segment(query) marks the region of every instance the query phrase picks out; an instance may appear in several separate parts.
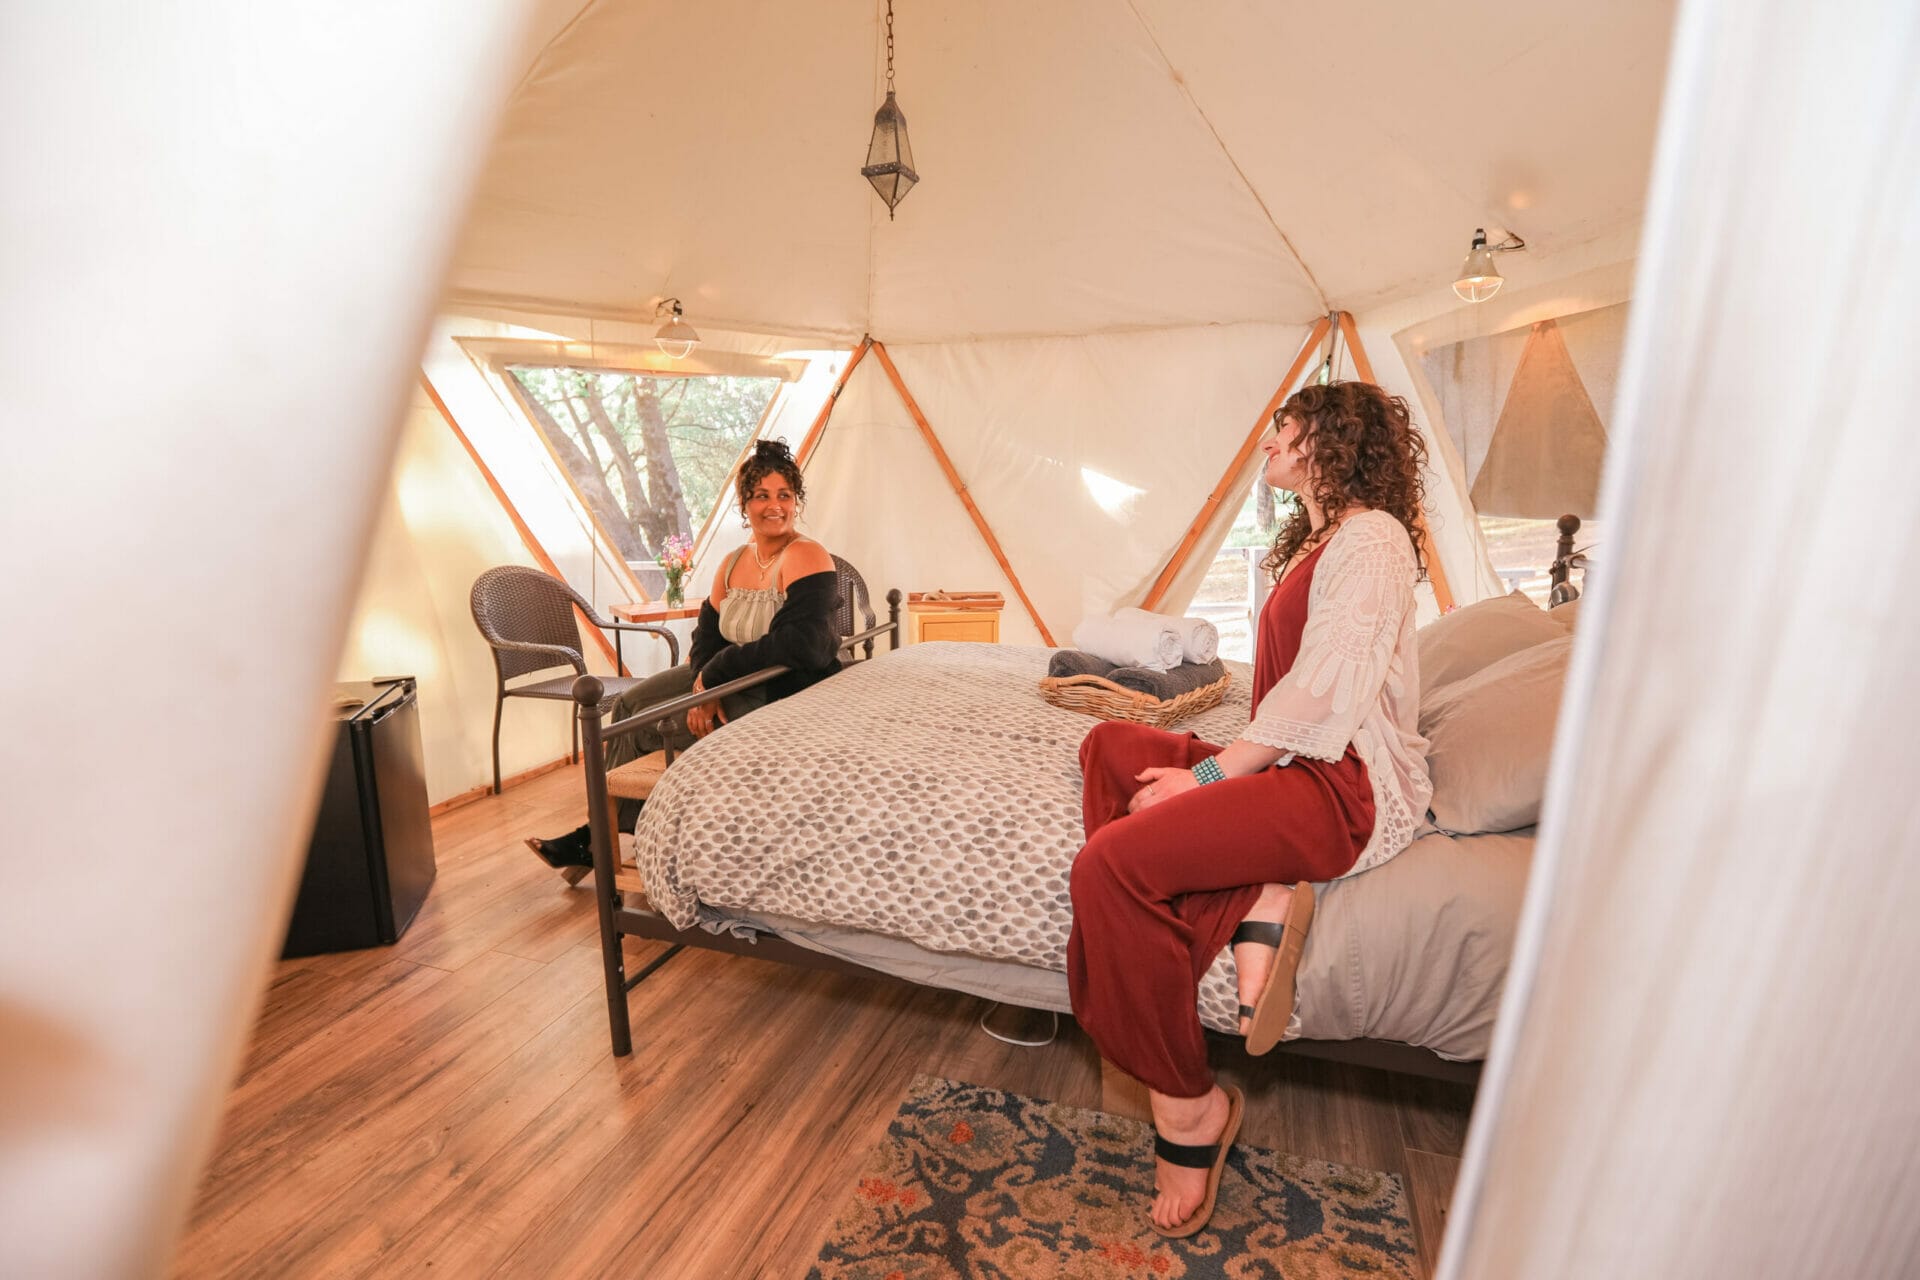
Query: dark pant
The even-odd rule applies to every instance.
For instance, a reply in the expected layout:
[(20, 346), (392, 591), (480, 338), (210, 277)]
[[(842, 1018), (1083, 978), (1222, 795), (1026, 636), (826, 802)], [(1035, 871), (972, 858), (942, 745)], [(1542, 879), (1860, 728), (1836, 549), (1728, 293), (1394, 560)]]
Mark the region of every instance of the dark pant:
[[(676, 752), (688, 749), (696, 740), (688, 728), (684, 709), (664, 724), (649, 723), (606, 743), (606, 768), (612, 769), (639, 757), (669, 746)], [(603, 725), (631, 716), (648, 706), (680, 697), (691, 692), (696, 673), (690, 665), (682, 664), (648, 677), (618, 698), (610, 714), (603, 716)], [(723, 715), (730, 721), (764, 705), (768, 698), (765, 685), (728, 696), (722, 702)]]
[(1108, 1060), (1157, 1091), (1177, 1097), (1201, 1097), (1213, 1084), (1196, 1004), (1197, 985), (1267, 884), (1330, 880), (1350, 869), (1371, 835), (1374, 813), (1364, 764), (1351, 751), (1336, 764), (1307, 760), (1203, 786), (1129, 816), (1126, 803), (1142, 785), (1135, 776), (1149, 766), (1189, 767), (1222, 749), (1186, 733), (1172, 733), (1125, 721), (1099, 723), (1082, 743), (1083, 811), (1088, 840), (1072, 866), (1070, 888), (1075, 915), (1067, 956), (1073, 1014)]

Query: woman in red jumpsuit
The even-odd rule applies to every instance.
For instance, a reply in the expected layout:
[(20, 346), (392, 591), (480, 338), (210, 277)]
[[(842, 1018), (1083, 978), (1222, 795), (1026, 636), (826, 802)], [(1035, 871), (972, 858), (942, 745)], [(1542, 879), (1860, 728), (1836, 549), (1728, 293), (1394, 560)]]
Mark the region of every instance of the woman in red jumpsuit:
[(1155, 1229), (1184, 1236), (1204, 1226), (1240, 1115), (1241, 1097), (1214, 1084), (1196, 1008), (1196, 986), (1223, 947), (1233, 944), (1248, 1051), (1263, 1054), (1284, 1034), (1293, 1005), (1293, 973), (1312, 917), (1312, 882), (1331, 880), (1376, 866), (1409, 844), (1431, 796), (1417, 724), (1418, 683), (1412, 588), (1423, 572), (1414, 532), (1422, 502), (1425, 450), (1403, 400), (1362, 382), (1305, 387), (1282, 406), (1264, 446), (1266, 482), (1298, 496), (1264, 566), (1275, 581), (1258, 623), (1252, 721), (1240, 738), (1224, 747), (1129, 722), (1103, 722), (1081, 746), (1087, 840), (1070, 873), (1075, 919), (1067, 966), (1074, 1013), (1106, 1058), (1149, 1086), (1157, 1135)]

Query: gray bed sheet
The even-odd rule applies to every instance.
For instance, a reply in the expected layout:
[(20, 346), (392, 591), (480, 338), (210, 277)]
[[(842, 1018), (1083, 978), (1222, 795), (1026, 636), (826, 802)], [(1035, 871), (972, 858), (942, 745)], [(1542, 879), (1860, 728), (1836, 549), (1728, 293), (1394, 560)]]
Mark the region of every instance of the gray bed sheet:
[[(1532, 829), (1517, 832), (1463, 837), (1429, 834), (1379, 869), (1318, 887), (1316, 917), (1299, 973), (1296, 1009), (1285, 1037), (1321, 1040), (1372, 1039), (1406, 1042), (1453, 1061), (1478, 1061), (1487, 1056), (1534, 842)], [(955, 990), (1020, 1007), (1070, 1013), (1065, 973), (1018, 962), (928, 949), (901, 938), (757, 912), (714, 912), (702, 920), (704, 927), (744, 937), (763, 933), (921, 985)]]

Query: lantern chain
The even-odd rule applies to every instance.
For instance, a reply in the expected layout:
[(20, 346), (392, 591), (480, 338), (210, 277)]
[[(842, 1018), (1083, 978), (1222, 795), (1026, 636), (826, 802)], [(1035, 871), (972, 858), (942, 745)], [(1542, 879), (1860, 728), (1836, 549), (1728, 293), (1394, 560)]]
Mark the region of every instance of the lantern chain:
[(886, 76), (887, 90), (890, 95), (894, 92), (894, 36), (893, 32), (894, 18), (892, 0), (887, 0), (886, 19)]

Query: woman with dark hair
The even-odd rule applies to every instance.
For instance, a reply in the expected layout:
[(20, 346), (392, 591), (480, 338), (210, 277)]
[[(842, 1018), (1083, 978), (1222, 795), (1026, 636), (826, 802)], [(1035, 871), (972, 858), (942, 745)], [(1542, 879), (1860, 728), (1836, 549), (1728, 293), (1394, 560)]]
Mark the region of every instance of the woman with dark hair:
[[(681, 751), (730, 719), (799, 690), (839, 670), (839, 640), (833, 618), (838, 598), (836, 567), (824, 546), (800, 534), (795, 525), (805, 500), (803, 476), (785, 442), (762, 439), (738, 474), (737, 495), (743, 523), (751, 532), (750, 541), (722, 563), (696, 625), (687, 662), (645, 679), (614, 702), (611, 721), (688, 693), (715, 687), (768, 666), (783, 665), (792, 669), (767, 684), (693, 707), (664, 733), (656, 726), (643, 726), (606, 744), (608, 769), (669, 745)], [(537, 855), (553, 867), (591, 866), (590, 826), (584, 824), (562, 837), (526, 841)], [(637, 802), (622, 802), (621, 826), (630, 826), (637, 816)]]
[(1431, 794), (1417, 722), (1418, 683), (1413, 586), (1424, 573), (1415, 532), (1422, 504), (1424, 447), (1403, 400), (1366, 383), (1342, 382), (1300, 390), (1278, 410), (1265, 450), (1264, 482), (1298, 497), (1264, 565), (1275, 583), (1259, 618), (1251, 723), (1226, 747), (1128, 722), (1099, 723), (1081, 745), (1087, 842), (1071, 869), (1074, 922), (1067, 961), (1073, 1012), (1107, 1059), (1149, 1087), (1156, 1132), (1156, 1198), (1149, 1216), (1162, 1235), (1186, 1236), (1205, 1226), (1244, 1102), (1214, 1082), (1196, 1009), (1196, 986), (1224, 946), (1233, 945), (1248, 1051), (1264, 1054), (1283, 1036), (1292, 1013), (1295, 973), (1314, 909), (1312, 885), (1378, 866), (1409, 844)]

